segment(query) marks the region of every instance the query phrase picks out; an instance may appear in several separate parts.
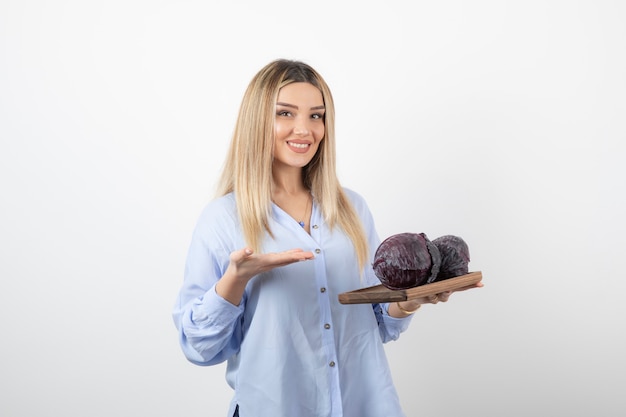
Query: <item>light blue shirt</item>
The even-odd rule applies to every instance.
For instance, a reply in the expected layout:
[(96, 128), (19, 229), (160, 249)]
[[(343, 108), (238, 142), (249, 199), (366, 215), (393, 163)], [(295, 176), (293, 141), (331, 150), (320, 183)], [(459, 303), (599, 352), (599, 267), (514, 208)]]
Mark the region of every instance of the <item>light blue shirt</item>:
[[(236, 403), (241, 417), (398, 417), (403, 416), (382, 343), (396, 339), (408, 326), (411, 318), (398, 319), (387, 315), (387, 304), (340, 304), (337, 294), (380, 283), (369, 263), (362, 278), (353, 245), (340, 228), (329, 229), (318, 206), (313, 204), (310, 235), (289, 215), (274, 204), (270, 226), (275, 238), (265, 237), (264, 252), (278, 252), (295, 248), (311, 251), (315, 254), (314, 260), (291, 264), (256, 276), (248, 283), (241, 303), (237, 307), (216, 294), (215, 284), (228, 268), (230, 252), (246, 247), (237, 215), (234, 196), (230, 194), (210, 202), (201, 214), (193, 234), (186, 264), (184, 279), (173, 313), (182, 349), (189, 361), (199, 365), (213, 365), (227, 360), (226, 380), (235, 392), (227, 416), (232, 416)], [(380, 241), (369, 209), (360, 195), (345, 189), (363, 223), (372, 256)]]

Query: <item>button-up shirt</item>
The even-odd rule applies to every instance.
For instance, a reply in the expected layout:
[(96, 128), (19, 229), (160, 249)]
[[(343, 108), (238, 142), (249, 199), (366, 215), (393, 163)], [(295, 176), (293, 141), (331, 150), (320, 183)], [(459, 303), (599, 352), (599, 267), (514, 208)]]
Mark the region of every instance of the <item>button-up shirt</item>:
[[(235, 392), (227, 415), (231, 416), (238, 404), (240, 417), (274, 417), (287, 416), (310, 417), (396, 417), (403, 416), (382, 343), (396, 339), (407, 327), (411, 318), (398, 319), (387, 315), (387, 304), (340, 304), (337, 297), (341, 293), (381, 283), (371, 268), (371, 259), (364, 271), (360, 271), (353, 245), (341, 228), (327, 226), (317, 204), (313, 204), (309, 233), (277, 205), (273, 205), (270, 226), (275, 238), (266, 236), (263, 242), (263, 252), (277, 252), (297, 248), (314, 252), (314, 259), (277, 268), (249, 280), (240, 305), (236, 306), (216, 294), (215, 285), (228, 267), (230, 253), (246, 246), (238, 219), (234, 195), (230, 194), (210, 202), (202, 212), (195, 228), (188, 254), (183, 282), (173, 313), (182, 349), (189, 361), (199, 365), (213, 365), (227, 360), (226, 380)], [(370, 211), (362, 197), (349, 189), (344, 189), (363, 223), (372, 257), (380, 241)]]

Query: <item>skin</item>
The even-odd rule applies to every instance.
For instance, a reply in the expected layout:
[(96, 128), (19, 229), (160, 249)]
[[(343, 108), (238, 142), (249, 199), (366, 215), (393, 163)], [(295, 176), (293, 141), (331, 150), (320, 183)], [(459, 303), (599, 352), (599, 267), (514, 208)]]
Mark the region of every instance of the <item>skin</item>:
[[(275, 135), (272, 172), (273, 182), (272, 200), (295, 219), (305, 219), (310, 219), (310, 194), (304, 185), (302, 179), (302, 170), (311, 160), (317, 151), (325, 135), (324, 117), (324, 104), (321, 92), (314, 86), (308, 83), (292, 83), (282, 88), (278, 94), (275, 117)], [(216, 285), (216, 292), (225, 299), (235, 305), (239, 305), (247, 284), (254, 276), (278, 267), (313, 259), (313, 252), (294, 249), (276, 253), (255, 253), (248, 247), (230, 253), (230, 263), (225, 273)], [(418, 309), (422, 304), (444, 302), (449, 299), (451, 292), (446, 292), (433, 296), (402, 302), (401, 306), (404, 310), (411, 311)], [(393, 302), (389, 307), (388, 313), (394, 317), (404, 317), (408, 316)], [(309, 231), (308, 220), (305, 225), (305, 230)], [(473, 288), (472, 286), (457, 291)], [(475, 286), (482, 286), (481, 282)]]
[(302, 168), (309, 163), (317, 151), (325, 135), (324, 114), (324, 104), (321, 92), (313, 85), (306, 83), (292, 83), (282, 88), (279, 92), (276, 107), (273, 177), (275, 184), (280, 188), (286, 188), (290, 191), (304, 188), (301, 176)]

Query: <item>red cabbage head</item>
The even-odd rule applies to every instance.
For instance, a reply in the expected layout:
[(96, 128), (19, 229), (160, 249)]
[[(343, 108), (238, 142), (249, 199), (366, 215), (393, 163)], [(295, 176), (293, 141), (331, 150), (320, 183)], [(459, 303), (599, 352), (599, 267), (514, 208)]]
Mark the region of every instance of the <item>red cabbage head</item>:
[(441, 257), (438, 249), (428, 238), (424, 233), (400, 233), (389, 237), (382, 242), (376, 250), (373, 265), (374, 272), (384, 286), (394, 290), (412, 288), (432, 282), (436, 279), (440, 267)]
[(438, 281), (467, 274), (469, 270), (468, 265), (470, 258), (469, 249), (467, 244), (461, 237), (452, 235), (446, 235), (437, 238), (432, 241), (437, 247), (441, 255), (441, 264), (437, 280)]

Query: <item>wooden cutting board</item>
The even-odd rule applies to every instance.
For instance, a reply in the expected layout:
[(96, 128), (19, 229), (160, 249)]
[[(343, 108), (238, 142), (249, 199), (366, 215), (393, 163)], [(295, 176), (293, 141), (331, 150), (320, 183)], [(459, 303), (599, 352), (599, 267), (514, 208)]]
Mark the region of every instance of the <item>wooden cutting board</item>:
[(395, 290), (389, 289), (382, 284), (339, 294), (339, 303), (346, 304), (382, 303), (389, 302), (404, 301), (426, 296), (437, 294), (442, 292), (456, 290), (468, 286), (474, 285), (482, 280), (482, 274), (478, 271), (428, 284), (407, 289)]

